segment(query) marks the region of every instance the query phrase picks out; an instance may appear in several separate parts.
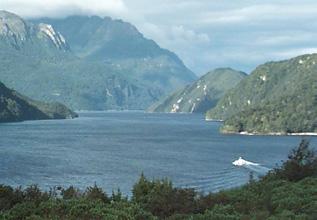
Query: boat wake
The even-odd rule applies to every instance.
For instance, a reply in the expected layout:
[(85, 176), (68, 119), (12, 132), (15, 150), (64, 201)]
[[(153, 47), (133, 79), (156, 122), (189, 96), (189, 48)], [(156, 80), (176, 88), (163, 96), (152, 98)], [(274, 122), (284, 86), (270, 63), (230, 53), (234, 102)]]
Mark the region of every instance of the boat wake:
[(233, 165), (247, 170), (247, 172), (236, 172), (237, 170), (233, 167), (229, 167), (211, 172), (209, 172), (204, 176), (188, 178), (191, 180), (188, 180), (187, 178), (182, 181), (176, 182), (175, 183), (178, 187), (185, 188), (191, 188), (196, 190), (200, 192), (217, 192), (221, 190), (226, 189), (232, 188), (240, 186), (245, 183), (248, 177), (247, 173), (252, 172), (255, 176), (253, 177), (258, 178), (268, 173), (270, 169), (257, 163), (245, 160), (240, 157), (239, 159), (232, 162)]
[(234, 166), (243, 167), (257, 173), (259, 176), (267, 174), (270, 170), (270, 169), (257, 163), (256, 163), (242, 159), (242, 157), (239, 157), (239, 159), (232, 162), (232, 163)]
[(242, 157), (239, 157), (239, 159), (232, 162), (232, 164), (236, 166), (240, 166), (251, 165), (258, 166), (259, 164), (252, 162), (242, 159)]

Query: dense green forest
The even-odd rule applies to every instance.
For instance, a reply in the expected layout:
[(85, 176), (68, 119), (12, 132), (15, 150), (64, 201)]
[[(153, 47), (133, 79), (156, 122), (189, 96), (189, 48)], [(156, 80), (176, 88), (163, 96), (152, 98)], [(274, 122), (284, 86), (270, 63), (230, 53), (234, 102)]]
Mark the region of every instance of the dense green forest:
[(275, 62), (271, 62), (258, 66), (249, 76), (244, 79), (233, 89), (228, 92), (218, 103), (216, 107), (207, 112), (206, 119), (220, 119), (226, 121), (222, 131), (227, 132), (241, 132), (264, 133), (266, 134), (274, 132), (285, 133), (310, 132), (316, 132), (317, 126), (317, 54), (308, 54), (283, 61)]
[(148, 180), (143, 174), (134, 186), (132, 192), (132, 197), (128, 198), (122, 195), (119, 190), (109, 195), (97, 186), (88, 187), (84, 192), (72, 187), (65, 189), (57, 187), (47, 192), (43, 192), (36, 186), (30, 186), (24, 189), (0, 185), (0, 219), (14, 219), (18, 220), (25, 219), (33, 220), (40, 219), (80, 219), (84, 220), (93, 219), (126, 220), (131, 219), (167, 219), (171, 220), (192, 219), (202, 220), (213, 219), (246, 219), (269, 219), (273, 220), (304, 219), (310, 220), (317, 219), (317, 158), (305, 139), (289, 155), (288, 160), (279, 167), (271, 171), (265, 176), (255, 181), (251, 174), (249, 183), (241, 187), (216, 193), (202, 194), (190, 189), (177, 188), (168, 180)]
[(221, 128), (222, 132), (227, 133), (247, 132), (256, 134), (257, 133), (277, 133), (284, 134), (310, 132), (317, 132), (317, 111), (315, 110), (317, 103), (317, 95), (313, 96), (309, 93), (305, 92), (297, 96), (286, 96), (276, 101), (270, 101), (257, 107), (248, 109), (234, 115), (226, 120)]

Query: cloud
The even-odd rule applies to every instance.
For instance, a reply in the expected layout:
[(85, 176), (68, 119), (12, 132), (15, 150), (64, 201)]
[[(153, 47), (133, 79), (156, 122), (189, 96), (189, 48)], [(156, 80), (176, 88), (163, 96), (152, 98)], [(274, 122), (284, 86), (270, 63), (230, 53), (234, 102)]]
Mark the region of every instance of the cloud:
[(272, 53), (272, 57), (276, 57), (279, 61), (279, 59), (284, 59), (291, 58), (295, 56), (297, 56), (301, 54), (310, 54), (317, 53), (317, 47), (310, 47), (306, 48), (300, 48), (288, 50), (281, 51), (275, 52)]
[(103, 16), (106, 14), (114, 15), (124, 13), (127, 9), (123, 1), (121, 0), (88, 0), (42, 0), (2, 0), (0, 3), (0, 8), (13, 12), (21, 16), (26, 17), (62, 17), (70, 15), (78, 14), (93, 15), (98, 15)]
[(0, 7), (26, 17), (39, 17), (43, 16), (56, 17), (79, 14), (106, 16), (107, 15), (117, 18), (121, 18), (134, 24), (145, 36), (154, 40), (161, 46), (177, 53), (185, 63), (189, 67), (197, 73), (202, 74), (216, 67), (228, 66), (233, 67), (249, 72), (258, 65), (270, 60), (284, 59), (305, 53), (316, 52), (317, 42), (317, 0), (245, 0), (241, 1), (223, 0), (129, 0), (0, 0)]
[(170, 33), (172, 40), (173, 38), (176, 42), (179, 39), (187, 42), (204, 43), (209, 43), (210, 41), (210, 40), (209, 36), (205, 33), (196, 33), (195, 31), (184, 28), (185, 27), (181, 25), (179, 26), (175, 26), (171, 27)]
[(196, 31), (187, 28), (181, 25), (177, 26), (156, 25), (151, 23), (145, 23), (141, 25), (140, 24), (139, 28), (142, 33), (144, 33), (145, 37), (152, 39), (155, 39), (158, 44), (163, 48), (167, 48), (177, 53), (188, 66), (195, 66), (195, 59), (192, 58), (193, 54), (197, 54), (201, 51), (201, 47), (208, 47), (212, 42), (212, 40), (207, 33), (196, 32)]
[(193, 44), (207, 44), (211, 41), (208, 35), (209, 34), (195, 32), (194, 30), (188, 29), (181, 25), (177, 26), (161, 26), (150, 23), (144, 23), (144, 24), (140, 26), (141, 31), (147, 34), (145, 34), (145, 35), (150, 38), (155, 38), (160, 42), (167, 45), (176, 44), (190, 43)]
[(280, 3), (277, 0), (274, 4), (272, 3), (270, 4), (264, 3), (242, 7), (240, 8), (228, 9), (221, 11), (207, 11), (200, 14), (201, 22), (208, 24), (214, 24), (223, 25), (227, 24), (229, 25), (248, 22), (249, 23), (269, 21), (286, 21), (315, 17), (316, 15), (316, 11), (317, 3), (313, 3), (305, 4), (305, 2), (301, 4), (291, 4)]
[[(314, 52), (317, 44), (317, 2), (313, 0), (304, 0), (300, 2), (293, 0), (269, 0), (265, 1), (257, 0), (232, 1), (226, 0), (221, 1), (203, 0), (177, 0), (171, 1), (161, 0), (159, 4), (152, 4), (156, 1), (135, 0), (133, 6), (126, 2), (130, 10), (142, 15), (134, 22), (145, 35), (156, 40), (163, 46), (176, 52), (186, 63), (191, 68), (198, 74), (202, 74), (213, 68), (224, 66), (231, 66), (249, 72), (258, 65), (268, 61), (288, 58), (306, 53)], [(143, 7), (136, 2), (140, 3)]]

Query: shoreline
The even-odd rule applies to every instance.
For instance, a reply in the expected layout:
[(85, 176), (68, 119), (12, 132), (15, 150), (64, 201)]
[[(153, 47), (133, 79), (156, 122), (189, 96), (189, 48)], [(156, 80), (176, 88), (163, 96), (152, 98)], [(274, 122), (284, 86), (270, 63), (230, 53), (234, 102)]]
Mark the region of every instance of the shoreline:
[(223, 132), (223, 131), (220, 133), (225, 134), (233, 134), (237, 135), (252, 136), (317, 136), (317, 133), (315, 132), (311, 132), (293, 133), (284, 133), (280, 132), (262, 133), (258, 133), (240, 132)]
[(205, 121), (212, 122), (224, 122), (224, 120), (217, 119), (213, 119), (205, 118)]

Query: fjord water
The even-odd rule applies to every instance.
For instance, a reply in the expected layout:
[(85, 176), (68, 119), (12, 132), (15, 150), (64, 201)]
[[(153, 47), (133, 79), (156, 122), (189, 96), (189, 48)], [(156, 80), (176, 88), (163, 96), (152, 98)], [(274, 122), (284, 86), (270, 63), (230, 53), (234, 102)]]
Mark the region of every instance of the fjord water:
[[(253, 136), (223, 135), (218, 132), (220, 122), (205, 122), (203, 115), (177, 114), (149, 114), (141, 112), (82, 112), (77, 120), (30, 121), (19, 123), (0, 124), (0, 183), (14, 186), (36, 184), (45, 189), (54, 186), (66, 186), (73, 185), (82, 189), (95, 183), (103, 188), (109, 193), (114, 189), (120, 188), (126, 195), (130, 195), (132, 186), (137, 180), (142, 172), (149, 178), (161, 178), (166, 177), (172, 180), (176, 186), (196, 188), (201, 191), (216, 191), (241, 185), (248, 181), (250, 170), (259, 175), (265, 173), (268, 168), (272, 168), (285, 159), (290, 150), (300, 142), (301, 137), (272, 136)], [(247, 160), (260, 164), (258, 167), (234, 167), (231, 162), (241, 157)], [(316, 147), (317, 137), (310, 137), (311, 143)]]

